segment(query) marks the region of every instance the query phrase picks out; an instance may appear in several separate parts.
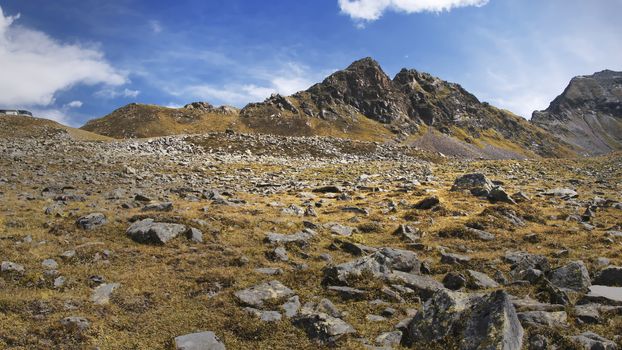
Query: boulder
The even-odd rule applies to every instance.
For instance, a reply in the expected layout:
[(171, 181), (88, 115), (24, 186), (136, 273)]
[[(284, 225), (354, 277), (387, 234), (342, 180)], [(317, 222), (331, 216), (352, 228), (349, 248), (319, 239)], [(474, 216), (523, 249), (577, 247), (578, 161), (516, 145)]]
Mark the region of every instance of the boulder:
[(186, 226), (179, 224), (154, 222), (154, 219), (143, 219), (145, 220), (138, 221), (134, 223), (127, 229), (126, 234), (136, 242), (150, 244), (165, 244), (187, 230)]
[(470, 191), (473, 195), (478, 196), (488, 196), (495, 185), (483, 174), (479, 173), (473, 173), (471, 174), (467, 174), (460, 177), (455, 180), (453, 185), (450, 191), (461, 191), (466, 190)]
[[(418, 348), (428, 348), (432, 346), (440, 346), (465, 350), (488, 349), (521, 350), (524, 332), (508, 294), (504, 291), (498, 291), (488, 294), (471, 294), (441, 290), (425, 303), (422, 311), (415, 316), (408, 326), (407, 330), (402, 339), (402, 345)], [(456, 343), (448, 343), (449, 340)]]
[(188, 334), (176, 337), (173, 342), (175, 350), (225, 350), (226, 348), (224, 344), (220, 340), (213, 332), (208, 331), (206, 332), (200, 332)]
[(582, 261), (575, 261), (554, 270), (550, 272), (549, 279), (552, 284), (560, 288), (575, 291), (586, 291), (591, 284), (589, 273), (585, 265)]
[(564, 311), (546, 312), (548, 311), (527, 311), (525, 312), (520, 312), (517, 314), (520, 321), (522, 325), (529, 326), (543, 326), (551, 328), (556, 327), (563, 327), (567, 326), (567, 313)]
[(105, 215), (101, 213), (93, 213), (88, 215), (80, 217), (76, 221), (76, 225), (80, 228), (86, 230), (91, 230), (106, 224), (107, 220)]
[(594, 279), (593, 283), (596, 285), (600, 285), (614, 287), (622, 287), (622, 267), (614, 266), (609, 266), (599, 272)]

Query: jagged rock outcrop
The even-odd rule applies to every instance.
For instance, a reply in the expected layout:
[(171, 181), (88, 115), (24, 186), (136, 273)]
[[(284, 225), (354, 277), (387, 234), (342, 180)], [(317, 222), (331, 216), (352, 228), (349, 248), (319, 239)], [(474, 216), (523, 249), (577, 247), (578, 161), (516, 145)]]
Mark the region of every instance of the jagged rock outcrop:
[(598, 155), (622, 149), (622, 72), (606, 70), (589, 76), (580, 76), (573, 78), (563, 93), (551, 102), (550, 106), (544, 111), (533, 112), (532, 123), (556, 135), (564, 141), (577, 147), (586, 155)]

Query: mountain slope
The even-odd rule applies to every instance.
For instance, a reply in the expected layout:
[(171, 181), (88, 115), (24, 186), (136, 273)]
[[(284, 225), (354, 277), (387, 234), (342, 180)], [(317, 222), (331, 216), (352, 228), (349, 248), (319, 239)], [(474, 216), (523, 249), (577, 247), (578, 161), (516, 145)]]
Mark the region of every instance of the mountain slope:
[(230, 128), (239, 130), (238, 118), (239, 112), (236, 108), (226, 106), (216, 107), (204, 102), (195, 102), (178, 109), (158, 106), (132, 103), (116, 110), (104, 117), (90, 121), (85, 125), (81, 129), (116, 138), (141, 138), (181, 134), (202, 133), (210, 131), (223, 131)]
[(83, 130), (72, 128), (61, 124), (51, 120), (21, 115), (17, 116), (0, 115), (0, 138), (5, 139), (40, 138), (49, 138), (59, 136), (66, 136), (76, 140), (91, 141), (97, 141), (108, 140), (109, 138), (105, 136)]
[(579, 147), (583, 153), (590, 155), (596, 155), (622, 149), (622, 72), (617, 72), (606, 70), (589, 76), (581, 76), (573, 78), (563, 93), (554, 100), (546, 110), (533, 112), (532, 123), (551, 132), (566, 142)]

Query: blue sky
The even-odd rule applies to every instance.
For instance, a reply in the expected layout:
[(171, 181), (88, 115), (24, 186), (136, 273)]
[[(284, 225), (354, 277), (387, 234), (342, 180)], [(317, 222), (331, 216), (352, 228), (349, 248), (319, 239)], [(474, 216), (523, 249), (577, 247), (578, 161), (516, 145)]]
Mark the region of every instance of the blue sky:
[(216, 1), (202, 0), (159, 1), (155, 0), (0, 0), (0, 108), (27, 107), (38, 115), (76, 126), (131, 102), (178, 106), (194, 101), (243, 106), (249, 102), (261, 101), (273, 92), (288, 94), (305, 89), (335, 70), (344, 68), (357, 59), (370, 55), (378, 61), (391, 77), (403, 67), (418, 69), (460, 84), (483, 100), (529, 118), (532, 110), (546, 108), (551, 100), (562, 91), (572, 77), (607, 69), (622, 70), (622, 0), (320, 0), (310, 1), (276, 0), (267, 1), (241, 0)]

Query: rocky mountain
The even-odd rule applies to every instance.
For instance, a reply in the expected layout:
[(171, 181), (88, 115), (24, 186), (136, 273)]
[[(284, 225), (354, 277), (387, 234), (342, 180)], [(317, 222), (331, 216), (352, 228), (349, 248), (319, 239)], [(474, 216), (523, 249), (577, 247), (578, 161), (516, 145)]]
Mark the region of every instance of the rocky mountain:
[(250, 104), (241, 111), (241, 120), (253, 129), (271, 127), (277, 119), (282, 125), (275, 131), (282, 133), (301, 133), (306, 134), (314, 132), (310, 120), (319, 120), (337, 125), (347, 134), (350, 129), (361, 128), (361, 121), (370, 120), (392, 133), (391, 137), (406, 142), (411, 142), (422, 147), (454, 155), (497, 158), (538, 155), (552, 156), (570, 154), (569, 149), (547, 132), (531, 125), (525, 120), (507, 111), (499, 109), (479, 100), (457, 84), (444, 81), (429, 74), (411, 70), (403, 69), (391, 80), (377, 62), (369, 57), (353, 63), (346, 69), (333, 74), (307, 90), (288, 97), (276, 95), (261, 103)]
[(115, 138), (141, 138), (182, 134), (202, 133), (210, 131), (223, 131), (229, 128), (235, 129), (238, 121), (239, 109), (228, 106), (215, 107), (205, 102), (194, 102), (186, 105), (182, 108), (170, 108), (158, 106), (132, 103), (116, 110), (104, 117), (90, 121), (80, 129), (94, 132), (103, 135)]
[(537, 156), (564, 156), (574, 154), (569, 146), (542, 129), (507, 111), (499, 109), (479, 100), (460, 86), (418, 71), (403, 69), (392, 80), (374, 59), (364, 58), (329, 76), (324, 81), (291, 96), (274, 95), (260, 103), (251, 103), (239, 111), (224, 107), (216, 108), (206, 103), (195, 103), (180, 109), (174, 109), (148, 105), (128, 105), (103, 118), (87, 123), (83, 129), (118, 138), (159, 136), (188, 133), (200, 133), (230, 129), (237, 131), (264, 133), (288, 136), (328, 136), (368, 141), (404, 143), (445, 154), (473, 158), (520, 158)]
[(533, 112), (532, 123), (547, 130), (568, 143), (580, 148), (583, 153), (590, 155), (596, 155), (622, 149), (622, 72), (617, 72), (607, 70), (588, 76), (581, 76), (573, 78), (563, 93), (554, 100), (546, 110)]

